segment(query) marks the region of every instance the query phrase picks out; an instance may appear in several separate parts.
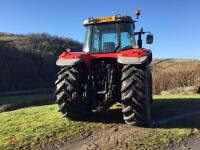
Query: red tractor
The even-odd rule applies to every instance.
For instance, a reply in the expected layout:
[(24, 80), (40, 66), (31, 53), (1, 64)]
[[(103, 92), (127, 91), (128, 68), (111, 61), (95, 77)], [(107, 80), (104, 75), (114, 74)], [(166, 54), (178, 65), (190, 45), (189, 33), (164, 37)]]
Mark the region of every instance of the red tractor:
[[(135, 26), (135, 22), (137, 22), (140, 11), (136, 11), (137, 19), (133, 20), (130, 16), (123, 16), (119, 15), (94, 19), (95, 18), (90, 18), (83, 23), (86, 28), (86, 34), (84, 48), (82, 52), (73, 52), (67, 51), (62, 53), (56, 63), (61, 68), (58, 74), (58, 78), (56, 82), (56, 102), (59, 106), (59, 111), (66, 117), (72, 120), (79, 120), (86, 119), (94, 109), (103, 110), (109, 109), (113, 104), (118, 102), (122, 104), (122, 111), (124, 120), (128, 124), (133, 124), (139, 126), (149, 126), (151, 119), (152, 86), (152, 78), (150, 66), (152, 59), (152, 53), (150, 50), (142, 48), (142, 35), (148, 33), (146, 40), (147, 44), (153, 44), (153, 35), (148, 32), (144, 32), (142, 28), (140, 32), (134, 32)], [(137, 37), (137, 43), (135, 41)]]

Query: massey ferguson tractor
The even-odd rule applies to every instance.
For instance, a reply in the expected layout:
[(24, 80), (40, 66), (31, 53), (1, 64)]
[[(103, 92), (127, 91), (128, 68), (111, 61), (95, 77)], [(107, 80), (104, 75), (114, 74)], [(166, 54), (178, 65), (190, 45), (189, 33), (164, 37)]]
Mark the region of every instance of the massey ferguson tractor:
[(138, 126), (149, 126), (151, 121), (152, 86), (152, 78), (150, 66), (152, 59), (152, 52), (149, 50), (142, 47), (142, 35), (147, 33), (146, 42), (148, 44), (153, 44), (153, 35), (149, 32), (144, 32), (142, 28), (138, 33), (134, 31), (136, 23), (140, 14), (140, 10), (136, 10), (137, 19), (133, 20), (130, 16), (123, 16), (119, 15), (107, 17), (95, 18), (90, 18), (83, 23), (86, 28), (86, 33), (84, 47), (82, 52), (70, 52), (69, 49), (62, 53), (56, 63), (60, 68), (57, 81), (55, 82), (56, 86), (56, 102), (59, 106), (59, 110), (63, 115), (63, 116), (75, 121), (87, 119), (91, 114), (93, 110), (107, 110), (114, 104), (118, 102), (122, 104), (123, 119), (128, 124), (132, 124)]

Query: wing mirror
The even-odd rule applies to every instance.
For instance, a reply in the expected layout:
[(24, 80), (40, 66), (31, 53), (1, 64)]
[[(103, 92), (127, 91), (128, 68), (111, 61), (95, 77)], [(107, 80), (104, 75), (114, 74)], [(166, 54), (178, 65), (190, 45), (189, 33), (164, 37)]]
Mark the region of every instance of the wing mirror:
[(152, 44), (153, 42), (153, 35), (152, 34), (148, 34), (146, 38), (146, 44)]

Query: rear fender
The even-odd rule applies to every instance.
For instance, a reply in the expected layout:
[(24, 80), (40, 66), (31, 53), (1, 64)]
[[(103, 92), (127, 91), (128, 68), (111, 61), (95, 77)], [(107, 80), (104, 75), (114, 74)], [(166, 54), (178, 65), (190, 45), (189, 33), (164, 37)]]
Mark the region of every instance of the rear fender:
[(118, 57), (117, 61), (122, 64), (126, 64), (141, 65), (146, 63), (150, 64), (152, 60), (152, 52), (149, 50), (142, 49), (138, 49), (138, 50), (125, 51), (121, 52), (121, 53)]
[(81, 60), (80, 58), (75, 58), (73, 59), (59, 59), (56, 61), (56, 65), (59, 66), (71, 66), (76, 64), (82, 61)]
[(87, 53), (77, 52), (63, 52), (59, 57), (59, 58), (56, 63), (57, 66), (70, 66), (75, 65), (81, 62), (84, 62), (89, 68), (90, 64), (90, 58), (88, 54)]

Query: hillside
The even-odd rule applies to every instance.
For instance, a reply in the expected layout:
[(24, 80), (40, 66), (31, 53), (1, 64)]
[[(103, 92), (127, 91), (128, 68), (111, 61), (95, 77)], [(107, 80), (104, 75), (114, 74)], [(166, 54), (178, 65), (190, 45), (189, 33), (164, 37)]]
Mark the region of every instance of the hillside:
[[(67, 48), (69, 48), (73, 51), (82, 51), (82, 44), (74, 40), (50, 35), (45, 33), (39, 34), (19, 35), (4, 33), (0, 33), (0, 66), (1, 70), (0, 79), (1, 86), (0, 87), (0, 92), (18, 91), (25, 90), (44, 89), (54, 88), (54, 82), (56, 79), (57, 66), (56, 68), (55, 62), (59, 54)], [(152, 62), (153, 84), (153, 88), (154, 94), (160, 94), (164, 91), (185, 87), (192, 86), (199, 87), (200, 81), (200, 61), (196, 60), (182, 59), (157, 59)]]
[(56, 77), (56, 67), (55, 62), (59, 54), (67, 48), (69, 48), (73, 51), (80, 51), (82, 48), (82, 44), (77, 41), (70, 39), (53, 36), (45, 33), (39, 34), (22, 35), (8, 34), (0, 33), (0, 66), (1, 70), (0, 79), (1, 86), (0, 87), (0, 92), (5, 92), (11, 91), (35, 89), (46, 88), (53, 88)]
[(153, 88), (154, 94), (161, 94), (162, 91), (171, 90), (179, 88), (182, 88), (190, 86), (195, 86), (197, 90), (199, 86), (200, 88), (200, 62), (199, 60), (181, 59), (165, 59), (163, 60), (154, 60), (152, 63), (153, 84)]

